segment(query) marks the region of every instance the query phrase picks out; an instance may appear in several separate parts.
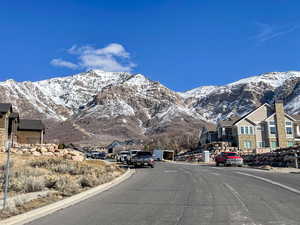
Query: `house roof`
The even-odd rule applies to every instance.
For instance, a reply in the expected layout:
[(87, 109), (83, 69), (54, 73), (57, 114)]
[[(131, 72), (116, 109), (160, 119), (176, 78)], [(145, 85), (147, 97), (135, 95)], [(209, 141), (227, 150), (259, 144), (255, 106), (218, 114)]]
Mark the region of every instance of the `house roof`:
[(220, 126), (224, 127), (228, 126), (232, 126), (234, 123), (240, 119), (241, 118), (237, 116), (233, 116), (229, 118), (230, 119), (224, 120), (219, 122)]
[(1, 113), (5, 113), (9, 112), (12, 108), (12, 104), (8, 103), (0, 103), (0, 111)]
[(208, 124), (205, 126), (206, 130), (206, 131), (211, 132), (212, 131), (216, 131), (216, 125), (212, 124)]
[(234, 125), (241, 121), (242, 120), (247, 117), (251, 114), (253, 113), (260, 108), (264, 106), (266, 106), (270, 108), (272, 107), (267, 103), (265, 103), (261, 105), (255, 109), (251, 111), (243, 116), (232, 125)]
[(296, 115), (291, 116), (297, 121), (300, 121), (300, 114)]
[(21, 130), (35, 130), (40, 131), (45, 129), (44, 125), (41, 120), (33, 120), (21, 119), (19, 123), (18, 129)]

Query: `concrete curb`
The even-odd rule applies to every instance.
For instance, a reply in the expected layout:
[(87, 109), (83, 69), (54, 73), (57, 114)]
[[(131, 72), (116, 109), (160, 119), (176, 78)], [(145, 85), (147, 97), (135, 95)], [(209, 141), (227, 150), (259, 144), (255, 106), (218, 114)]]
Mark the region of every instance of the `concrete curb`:
[(163, 162), (169, 163), (181, 165), (186, 165), (201, 166), (212, 166), (215, 164), (203, 163), (204, 162), (196, 163), (182, 162), (170, 161), (165, 161)]
[(32, 210), (23, 214), (11, 217), (7, 219), (3, 220), (0, 221), (0, 225), (22, 225), (55, 212), (59, 210), (63, 209), (78, 203), (89, 198), (105, 191), (119, 184), (132, 176), (135, 172), (135, 170), (128, 169), (124, 174), (117, 178), (107, 183), (98, 186), (83, 192), (70, 197), (43, 207)]

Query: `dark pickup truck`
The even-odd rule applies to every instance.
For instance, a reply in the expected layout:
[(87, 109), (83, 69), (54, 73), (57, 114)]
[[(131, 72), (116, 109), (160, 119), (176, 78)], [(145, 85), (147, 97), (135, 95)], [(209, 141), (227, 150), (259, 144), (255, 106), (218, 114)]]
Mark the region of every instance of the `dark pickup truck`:
[(138, 151), (136, 155), (132, 157), (131, 162), (135, 167), (142, 166), (151, 166), (149, 167), (154, 168), (154, 160), (151, 153), (146, 151)]

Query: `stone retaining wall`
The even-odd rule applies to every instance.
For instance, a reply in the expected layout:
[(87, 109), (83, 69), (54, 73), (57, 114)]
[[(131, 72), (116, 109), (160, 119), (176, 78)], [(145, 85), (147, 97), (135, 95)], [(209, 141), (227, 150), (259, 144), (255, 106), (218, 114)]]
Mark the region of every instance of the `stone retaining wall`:
[[(11, 153), (14, 154), (27, 154), (32, 155), (37, 157), (46, 156), (58, 157), (62, 157), (69, 160), (82, 161), (85, 159), (84, 153), (78, 151), (73, 149), (58, 149), (58, 145), (54, 144), (41, 144), (33, 145), (27, 144), (21, 145), (17, 144), (12, 148), (11, 149)], [(0, 151), (4, 152), (4, 149), (0, 149)]]

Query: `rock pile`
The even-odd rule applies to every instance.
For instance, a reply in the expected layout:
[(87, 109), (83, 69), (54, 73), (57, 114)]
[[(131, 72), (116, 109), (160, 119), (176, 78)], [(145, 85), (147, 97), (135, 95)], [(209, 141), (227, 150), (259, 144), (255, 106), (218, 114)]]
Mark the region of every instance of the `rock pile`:
[(11, 153), (14, 154), (29, 154), (35, 156), (44, 156), (57, 157), (61, 157), (70, 160), (79, 161), (83, 161), (85, 158), (84, 153), (78, 151), (73, 149), (59, 149), (57, 144), (40, 144), (38, 145), (16, 145), (12, 148), (11, 149)]

